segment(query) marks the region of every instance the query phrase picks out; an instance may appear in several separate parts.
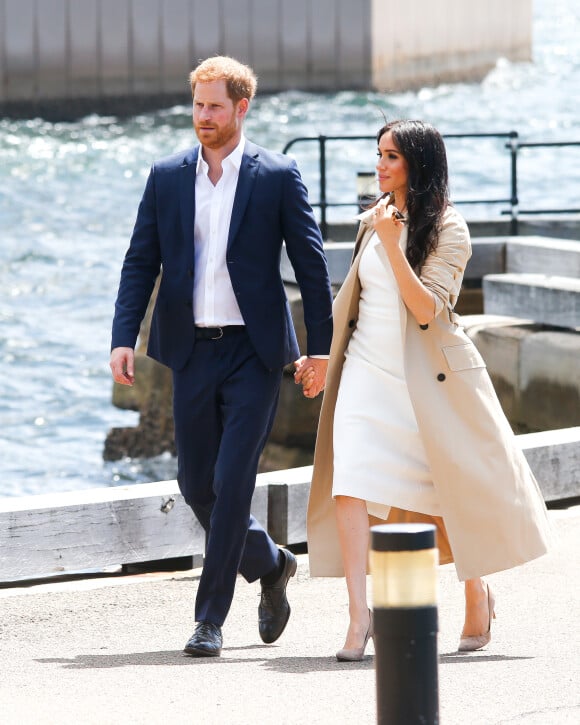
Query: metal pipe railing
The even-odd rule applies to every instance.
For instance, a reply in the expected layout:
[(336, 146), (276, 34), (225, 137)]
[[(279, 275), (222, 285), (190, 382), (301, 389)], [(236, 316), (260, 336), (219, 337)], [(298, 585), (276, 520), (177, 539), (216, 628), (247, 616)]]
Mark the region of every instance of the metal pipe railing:
[[(454, 204), (508, 204), (510, 208), (500, 211), (501, 215), (510, 215), (510, 234), (518, 235), (518, 222), (520, 214), (571, 213), (580, 213), (580, 208), (519, 209), (518, 192), (518, 156), (521, 149), (528, 148), (561, 147), (580, 146), (580, 141), (532, 142), (521, 142), (517, 130), (503, 133), (468, 133), (444, 134), (444, 139), (509, 139), (504, 148), (509, 149), (510, 173), (510, 195), (505, 198), (483, 198), (464, 200), (460, 199), (454, 200)], [(331, 207), (356, 206), (358, 202), (350, 202), (328, 201), (327, 188), (327, 158), (326, 151), (327, 143), (333, 141), (372, 141), (377, 137), (369, 135), (346, 135), (332, 136), (320, 135), (299, 137), (290, 140), (283, 149), (283, 153), (287, 153), (295, 144), (305, 142), (317, 142), (319, 149), (318, 161), (319, 171), (319, 202), (313, 202), (311, 206), (320, 208), (320, 226), (323, 237), (327, 238), (328, 226), (327, 210)]]
[(297, 137), (289, 141), (284, 147), (282, 153), (286, 154), (291, 147), (297, 143), (318, 141), (319, 147), (319, 202), (311, 203), (312, 207), (320, 207), (320, 222), (319, 224), (323, 238), (327, 238), (328, 225), (327, 218), (327, 207), (350, 206), (356, 205), (356, 203), (342, 202), (327, 202), (326, 185), (326, 144), (328, 141), (347, 140), (362, 140), (366, 141), (375, 139), (375, 136), (359, 135), (333, 136), (318, 135), (320, 136), (313, 136)]

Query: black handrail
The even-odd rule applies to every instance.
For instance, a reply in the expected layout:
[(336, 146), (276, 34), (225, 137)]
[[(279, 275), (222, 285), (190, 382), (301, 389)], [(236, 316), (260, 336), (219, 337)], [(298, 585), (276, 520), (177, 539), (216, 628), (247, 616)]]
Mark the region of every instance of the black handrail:
[[(461, 139), (466, 138), (479, 139), (483, 138), (510, 139), (504, 146), (509, 150), (510, 162), (510, 194), (509, 198), (454, 200), (454, 204), (509, 204), (509, 209), (500, 211), (502, 215), (510, 215), (510, 232), (513, 236), (518, 234), (518, 218), (520, 214), (563, 213), (580, 213), (580, 208), (566, 209), (543, 209), (525, 210), (519, 209), (518, 190), (518, 155), (520, 150), (524, 148), (580, 146), (580, 141), (542, 142), (520, 142), (518, 132), (513, 130), (505, 133), (460, 133), (444, 134), (444, 139)], [(283, 149), (284, 154), (297, 143), (306, 142), (317, 142), (319, 147), (319, 201), (311, 204), (320, 208), (320, 226), (323, 237), (326, 238), (328, 230), (327, 211), (328, 207), (354, 206), (357, 202), (329, 202), (327, 198), (326, 181), (327, 177), (326, 144), (330, 141), (372, 141), (377, 137), (369, 135), (345, 135), (333, 136), (320, 135), (297, 137), (290, 140)]]
[[(563, 147), (580, 146), (580, 141), (554, 141), (550, 142), (520, 142), (517, 144), (516, 155), (520, 149), (529, 148), (543, 148), (554, 147), (554, 148)], [(549, 208), (545, 209), (538, 208), (534, 209), (518, 209), (516, 213), (534, 215), (555, 213), (556, 214), (571, 214), (580, 213), (580, 208), (556, 208), (558, 209)], [(517, 157), (513, 161), (512, 179), (517, 184)], [(509, 209), (500, 212), (505, 215), (510, 213)]]

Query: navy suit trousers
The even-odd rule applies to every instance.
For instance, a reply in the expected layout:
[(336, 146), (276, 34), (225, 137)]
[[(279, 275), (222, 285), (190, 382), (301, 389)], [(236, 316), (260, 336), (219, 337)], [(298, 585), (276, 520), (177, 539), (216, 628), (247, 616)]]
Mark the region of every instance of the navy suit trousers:
[(207, 620), (221, 627), (231, 606), (238, 570), (249, 583), (272, 571), (278, 562), (278, 548), (250, 511), (259, 459), (272, 425), (279, 394), (282, 370), (267, 370), (258, 357), (244, 329), (217, 340), (197, 340), (192, 354), (185, 368), (173, 373), (175, 434), (178, 458), (178, 481), (181, 492), (206, 532), (206, 555), (196, 598), (195, 621)]

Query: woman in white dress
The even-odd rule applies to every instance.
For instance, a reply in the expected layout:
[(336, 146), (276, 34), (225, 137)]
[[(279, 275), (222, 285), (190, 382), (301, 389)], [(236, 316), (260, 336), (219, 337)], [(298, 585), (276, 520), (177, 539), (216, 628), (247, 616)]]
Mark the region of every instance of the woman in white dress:
[[(373, 629), (366, 593), (370, 516), (386, 519), (391, 507), (443, 517), (460, 579), (465, 581), (465, 621), (458, 649), (466, 651), (478, 649), (488, 644), (495, 597), (482, 575), (520, 564), (546, 552), (548, 529), (544, 501), (501, 409), (481, 356), (460, 328), (453, 309), (471, 250), (466, 223), (449, 202), (447, 163), (444, 142), (436, 129), (420, 121), (395, 121), (379, 130), (377, 173), (382, 197), (363, 215), (350, 271), (334, 303), (335, 329), (315, 455), (308, 520), (311, 575), (346, 575), (350, 622), (343, 648), (336, 653), (339, 660), (360, 661)], [(307, 393), (314, 373), (299, 365), (295, 376)], [(339, 549), (341, 562), (336, 563), (335, 549)]]

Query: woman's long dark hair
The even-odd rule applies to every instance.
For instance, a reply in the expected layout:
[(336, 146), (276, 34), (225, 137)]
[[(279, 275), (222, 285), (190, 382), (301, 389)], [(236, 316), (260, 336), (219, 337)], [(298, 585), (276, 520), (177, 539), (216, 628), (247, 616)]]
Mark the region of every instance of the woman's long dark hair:
[(377, 144), (385, 133), (390, 131), (396, 146), (408, 164), (408, 189), (406, 202), (408, 218), (408, 238), (406, 256), (412, 268), (419, 273), (426, 258), (436, 247), (443, 215), (449, 203), (448, 176), (448, 169), (445, 145), (440, 133), (430, 124), (414, 120), (398, 120), (386, 124), (377, 132)]

